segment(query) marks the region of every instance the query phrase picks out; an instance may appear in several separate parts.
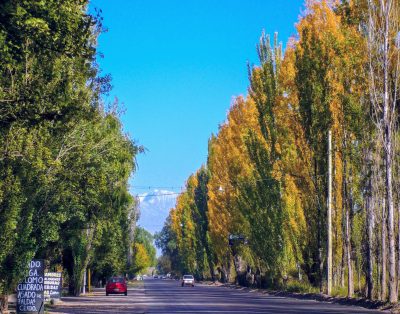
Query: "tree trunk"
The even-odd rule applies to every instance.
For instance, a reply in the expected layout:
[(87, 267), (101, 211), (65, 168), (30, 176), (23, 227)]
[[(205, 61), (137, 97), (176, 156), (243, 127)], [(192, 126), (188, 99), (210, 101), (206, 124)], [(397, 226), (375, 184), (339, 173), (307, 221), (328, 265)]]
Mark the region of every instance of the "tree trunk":
[[(345, 208), (345, 237), (346, 255), (346, 259), (348, 271), (348, 297), (353, 297), (354, 293), (353, 271), (351, 255), (352, 251), (351, 244), (351, 219), (352, 201), (349, 200), (348, 186), (347, 182), (348, 178), (347, 171), (347, 159), (344, 155), (343, 170), (343, 187), (344, 195), (343, 204)], [(345, 136), (345, 143), (346, 141), (346, 134)]]
[(362, 291), (361, 284), (361, 271), (360, 267), (357, 267), (357, 271), (358, 283), (358, 291), (360, 292)]
[(237, 286), (239, 284), (239, 280), (240, 270), (238, 258), (236, 253), (233, 253), (233, 261), (235, 272), (234, 277), (235, 275), (235, 279), (234, 281)]
[(262, 273), (263, 273), (260, 267), (258, 266), (256, 271), (255, 280), (257, 289), (258, 288), (262, 288)]
[(342, 258), (341, 263), (340, 280), (340, 285), (342, 288), (345, 287), (345, 271), (344, 273), (345, 265), (345, 247), (343, 244), (342, 249)]
[(9, 313), (8, 308), (8, 295), (6, 294), (2, 294), (4, 295), (0, 295), (0, 313), (4, 314), (8, 314)]
[[(392, 181), (392, 139), (390, 123), (388, 116), (388, 105), (385, 104), (384, 109), (385, 137), (384, 135), (385, 149), (385, 163), (386, 173), (385, 177), (386, 191), (386, 199), (387, 221), (388, 232), (389, 250), (389, 301), (393, 303), (397, 302), (396, 276), (395, 247), (394, 222), (393, 190)], [(388, 91), (386, 89), (385, 94), (385, 103), (389, 100), (387, 95)], [(387, 85), (388, 81), (384, 84)]]
[(390, 34), (390, 14), (394, 4), (391, 0), (381, 1), (381, 9), (384, 16), (383, 35), (383, 88), (383, 125), (385, 170), (386, 200), (387, 220), (389, 251), (389, 301), (393, 303), (397, 302), (397, 294), (395, 276), (396, 278), (395, 249), (394, 220), (393, 194), (392, 177), (392, 149), (393, 145), (392, 134), (392, 121), (393, 119), (391, 111), (389, 78), (390, 74), (390, 49), (391, 43)]
[[(393, 303), (397, 302), (396, 275), (395, 247), (394, 222), (394, 210), (393, 201), (392, 178), (391, 153), (391, 140), (387, 140), (386, 167), (386, 202), (388, 217), (388, 229), (389, 251), (389, 302)], [(386, 136), (390, 138), (390, 134)]]
[(353, 297), (354, 293), (353, 271), (352, 265), (351, 252), (352, 252), (350, 238), (350, 212), (348, 207), (346, 206), (347, 207), (346, 214), (346, 241), (345, 239), (346, 245), (346, 256), (348, 271), (348, 297)]
[(380, 298), (382, 301), (381, 295), (382, 297), (382, 287), (380, 279), (381, 277), (381, 263), (378, 262), (377, 265), (377, 281), (379, 297), (377, 298)]
[(211, 277), (211, 279), (214, 283), (216, 281), (215, 274), (214, 266), (213, 265), (211, 261), (211, 259), (208, 260), (209, 269)]
[(231, 281), (231, 264), (229, 260), (228, 260), (226, 268), (224, 268), (225, 270), (226, 278), (226, 282), (230, 283)]
[(333, 266), (332, 241), (332, 133), (330, 129), (328, 132), (328, 184), (327, 207), (327, 248), (327, 294), (331, 296), (332, 290), (332, 270)]
[(398, 276), (397, 285), (397, 294), (398, 294), (400, 287), (400, 204), (398, 204), (398, 268), (397, 272)]
[(322, 293), (323, 291), (323, 268), (322, 247), (322, 211), (320, 198), (320, 194), (318, 180), (318, 174), (317, 161), (314, 157), (314, 165), (315, 185), (317, 193), (317, 208), (318, 212), (317, 214), (318, 218), (317, 225), (317, 239), (318, 259), (319, 273), (318, 275), (320, 292)]
[(90, 259), (90, 252), (92, 245), (95, 232), (95, 228), (89, 228), (83, 232), (85, 232), (86, 233), (82, 235), (87, 238), (87, 242), (85, 246), (85, 253), (82, 263), (80, 260), (79, 266), (75, 267), (75, 264), (74, 267), (74, 293), (75, 297), (80, 295), (82, 286), (83, 278), (85, 271), (88, 266)]
[(382, 263), (381, 272), (381, 300), (385, 301), (387, 298), (387, 282), (386, 276), (387, 268), (386, 270), (387, 262), (386, 236), (386, 232), (387, 228), (386, 223), (386, 212), (385, 199), (383, 199), (383, 203), (381, 204), (382, 208), (382, 212), (381, 233), (381, 265)]
[(217, 268), (220, 274), (220, 279), (222, 283), (224, 283), (228, 282), (227, 277), (227, 273), (226, 269), (224, 265), (220, 265), (222, 266)]
[(371, 201), (371, 178), (369, 178), (366, 199), (365, 203), (367, 216), (367, 274), (366, 278), (367, 282), (367, 298), (372, 300), (373, 296), (373, 239), (373, 234), (374, 216)]
[(322, 255), (321, 236), (322, 238), (321, 231), (321, 209), (319, 205), (318, 208), (318, 214), (319, 218), (318, 225), (318, 253), (319, 273), (319, 285), (320, 291), (322, 294), (323, 290), (323, 262)]
[(137, 211), (138, 211), (137, 207), (134, 207), (130, 212), (129, 219), (129, 223), (128, 236), (129, 242), (127, 256), (127, 266), (129, 271), (131, 267), (133, 259), (133, 250), (134, 236), (136, 227), (137, 215)]
[(209, 269), (212, 281), (214, 282), (216, 281), (215, 272), (215, 267), (212, 256), (211, 250), (207, 241), (205, 247), (207, 256), (208, 266), (209, 264)]

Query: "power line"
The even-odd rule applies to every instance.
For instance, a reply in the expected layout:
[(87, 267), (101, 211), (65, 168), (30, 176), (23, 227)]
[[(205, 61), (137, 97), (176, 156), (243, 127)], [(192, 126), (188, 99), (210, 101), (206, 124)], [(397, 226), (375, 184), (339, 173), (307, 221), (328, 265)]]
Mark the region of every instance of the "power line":
[[(181, 191), (185, 190), (185, 188), (181, 186), (148, 186), (144, 185), (140, 186), (139, 185), (130, 186), (133, 188), (133, 189), (142, 190), (151, 190), (162, 189), (177, 190), (181, 190)], [(266, 181), (275, 180), (272, 178), (267, 178), (263, 179), (253, 180), (255, 182)], [(177, 194), (181, 194), (183, 192), (181, 192)]]
[(172, 186), (132, 186), (132, 188), (137, 189), (151, 190), (158, 189), (170, 189), (172, 190), (183, 189), (182, 187)]
[(138, 195), (137, 196), (137, 197), (142, 198), (153, 197), (170, 196), (175, 195), (179, 195), (185, 192), (172, 192), (170, 193), (166, 193), (154, 194)]
[[(133, 189), (141, 190), (155, 190), (160, 189), (181, 190), (181, 192), (172, 192), (153, 194), (149, 194), (141, 195), (137, 194), (136, 196), (139, 198), (155, 197), (180, 195), (186, 192), (186, 188), (182, 187), (166, 186), (132, 186)], [(272, 177), (270, 178), (265, 178), (249, 180), (249, 181), (244, 180), (243, 182), (251, 183), (264, 182), (278, 182), (280, 181)], [(225, 188), (221, 186), (218, 188), (214, 190), (216, 191), (222, 192), (226, 189)], [(327, 175), (323, 174), (317, 174), (316, 177), (324, 177)], [(236, 184), (239, 182), (229, 182), (232, 184)]]

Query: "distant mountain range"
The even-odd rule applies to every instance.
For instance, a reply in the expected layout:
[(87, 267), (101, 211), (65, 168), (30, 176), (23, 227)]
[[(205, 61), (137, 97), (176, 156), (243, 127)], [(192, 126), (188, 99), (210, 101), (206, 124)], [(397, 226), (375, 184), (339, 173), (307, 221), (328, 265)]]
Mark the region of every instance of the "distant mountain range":
[(177, 196), (178, 196), (176, 192), (165, 190), (156, 190), (158, 189), (145, 193), (139, 195), (140, 205), (139, 204), (140, 212), (140, 216), (138, 224), (153, 234), (162, 230), (165, 221), (168, 216), (170, 209), (175, 207), (176, 201)]

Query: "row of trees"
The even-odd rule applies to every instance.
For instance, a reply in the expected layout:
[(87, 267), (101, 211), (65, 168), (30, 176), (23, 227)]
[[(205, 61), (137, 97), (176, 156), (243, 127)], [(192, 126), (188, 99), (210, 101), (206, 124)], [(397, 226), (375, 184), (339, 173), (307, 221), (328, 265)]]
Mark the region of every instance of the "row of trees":
[(96, 40), (102, 29), (100, 16), (87, 13), (88, 1), (76, 0), (56, 1), (5, 0), (0, 3), (0, 220), (0, 290), (2, 310), (7, 307), (7, 294), (13, 292), (18, 281), (26, 275), (28, 262), (34, 258), (44, 258), (49, 268), (64, 267), (71, 294), (79, 294), (85, 269), (90, 267), (98, 278), (115, 273), (124, 273), (132, 267), (134, 228), (137, 217), (137, 201), (128, 193), (128, 180), (135, 169), (135, 156), (143, 149), (122, 132), (117, 103), (106, 108), (101, 100), (102, 95), (110, 90), (110, 76), (102, 76), (97, 63)]
[(135, 236), (133, 246), (133, 260), (131, 270), (132, 274), (142, 274), (150, 267), (156, 266), (157, 262), (156, 253), (156, 249), (153, 243), (154, 239), (153, 235), (143, 228), (138, 226), (135, 231)]
[[(287, 286), (295, 281), (310, 284), (321, 291), (346, 289), (350, 298), (356, 292), (367, 297), (397, 302), (400, 276), (400, 182), (399, 135), (400, 5), (398, 1), (387, 0), (307, 1), (305, 11), (297, 25), (298, 36), (289, 40), (284, 54), (275, 34), (274, 40), (263, 34), (258, 45), (259, 65), (249, 67), (249, 91), (246, 98), (238, 97), (231, 106), (226, 122), (221, 125), (218, 134), (210, 138), (207, 164), (188, 179), (185, 192), (180, 195), (156, 241), (174, 271), (194, 273), (198, 278), (216, 278), (251, 285), (275, 287)], [(328, 133), (332, 134), (332, 153), (328, 155)], [(329, 157), (332, 161), (331, 179), (329, 175)], [(329, 251), (333, 260), (328, 263)]]

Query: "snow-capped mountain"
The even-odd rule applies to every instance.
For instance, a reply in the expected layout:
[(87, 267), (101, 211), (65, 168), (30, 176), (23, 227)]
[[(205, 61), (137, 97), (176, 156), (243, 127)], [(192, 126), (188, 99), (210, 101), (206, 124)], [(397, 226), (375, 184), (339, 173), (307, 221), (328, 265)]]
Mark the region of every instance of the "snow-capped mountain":
[(140, 216), (138, 224), (153, 234), (162, 230), (162, 228), (171, 208), (175, 207), (177, 197), (178, 193), (172, 191), (164, 190), (154, 190), (149, 192), (145, 193), (139, 195), (140, 205), (139, 204), (140, 212)]

